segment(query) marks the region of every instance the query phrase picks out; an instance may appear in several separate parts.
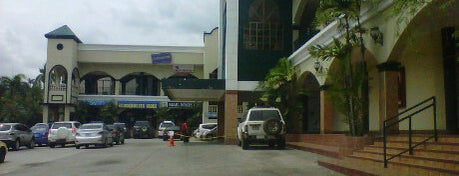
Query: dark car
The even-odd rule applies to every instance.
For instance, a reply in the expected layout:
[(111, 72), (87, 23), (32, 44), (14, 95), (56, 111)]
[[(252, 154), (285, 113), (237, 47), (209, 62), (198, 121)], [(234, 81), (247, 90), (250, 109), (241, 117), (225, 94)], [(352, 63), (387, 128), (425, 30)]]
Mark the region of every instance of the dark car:
[(36, 123), (31, 129), (33, 133), (35, 138), (35, 142), (38, 146), (47, 145), (48, 143), (48, 133), (51, 126), (51, 124), (45, 123)]
[(171, 127), (166, 127), (163, 131), (163, 141), (166, 141), (170, 139), (169, 133), (170, 134), (173, 130), (174, 135), (173, 138), (176, 139), (181, 139), (182, 135), (181, 128), (180, 126), (169, 126)]
[(136, 121), (133, 127), (134, 129), (134, 138), (152, 138), (153, 136), (154, 131), (149, 122), (147, 121)]
[(123, 144), (124, 144), (124, 140), (125, 141), (123, 129), (119, 126), (113, 125), (106, 125), (108, 129), (112, 134), (113, 139), (113, 143), (114, 141), (116, 145)]
[(124, 138), (129, 138), (129, 134), (125, 123), (122, 123), (116, 122), (112, 124), (117, 128), (119, 128), (123, 131), (120, 131), (124, 134)]

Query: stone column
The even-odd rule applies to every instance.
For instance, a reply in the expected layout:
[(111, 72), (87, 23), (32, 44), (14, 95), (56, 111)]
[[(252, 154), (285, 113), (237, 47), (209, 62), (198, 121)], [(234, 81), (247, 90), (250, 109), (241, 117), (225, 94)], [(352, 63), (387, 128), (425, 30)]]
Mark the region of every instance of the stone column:
[(114, 85), (115, 83), (114, 87), (115, 91), (114, 89), (114, 94), (116, 95), (120, 95), (121, 93), (121, 82), (119, 80), (115, 80)]
[(237, 117), (238, 117), (237, 107), (238, 105), (238, 91), (236, 90), (227, 90), (225, 94), (225, 109), (224, 114), (225, 112), (224, 128), (225, 144), (236, 144), (237, 142), (237, 137), (236, 130), (238, 123)]
[(48, 123), (49, 121), (49, 116), (48, 118), (49, 114), (48, 109), (49, 111), (48, 106), (49, 105), (43, 105), (43, 110), (42, 114), (43, 120), (42, 118), (43, 122), (44, 123)]
[(64, 121), (70, 121), (70, 106), (66, 105), (65, 104), (64, 111)]
[(202, 117), (202, 123), (207, 123), (208, 119), (207, 121), (206, 115), (209, 111), (209, 102), (207, 101), (203, 101), (202, 104), (202, 113), (203, 111), (202, 115), (201, 119)]
[[(384, 126), (384, 121), (389, 118), (393, 117), (394, 115), (398, 114), (398, 104), (399, 96), (398, 91), (399, 85), (398, 87), (398, 82), (400, 63), (396, 62), (388, 62), (377, 65), (377, 67), (380, 73), (380, 85), (379, 108), (379, 124), (381, 132)], [(399, 125), (397, 124), (389, 128), (387, 132), (392, 133), (398, 133), (399, 129)], [(391, 120), (391, 122), (397, 122), (398, 118)]]
[(331, 102), (327, 100), (326, 95), (327, 97), (327, 90), (329, 86), (327, 85), (325, 85), (320, 87), (320, 133), (323, 134), (329, 134), (333, 132), (333, 107)]

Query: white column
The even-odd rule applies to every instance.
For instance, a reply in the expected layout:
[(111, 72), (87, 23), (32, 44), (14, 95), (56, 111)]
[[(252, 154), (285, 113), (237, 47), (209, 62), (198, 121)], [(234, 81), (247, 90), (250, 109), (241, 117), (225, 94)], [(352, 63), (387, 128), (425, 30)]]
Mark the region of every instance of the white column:
[(42, 117), (43, 123), (48, 123), (49, 119), (48, 105), (43, 105), (43, 110), (42, 114), (43, 112)]

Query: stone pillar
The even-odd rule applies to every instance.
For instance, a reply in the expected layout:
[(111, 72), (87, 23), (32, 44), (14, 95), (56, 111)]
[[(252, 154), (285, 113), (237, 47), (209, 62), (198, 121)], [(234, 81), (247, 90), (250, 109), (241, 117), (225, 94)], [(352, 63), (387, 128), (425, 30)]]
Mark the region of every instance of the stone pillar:
[(49, 105), (43, 105), (43, 110), (42, 114), (43, 120), (42, 118), (43, 122), (44, 123), (48, 123), (49, 121), (49, 116), (48, 118), (49, 114), (48, 109), (49, 111), (48, 106)]
[(66, 105), (65, 104), (64, 111), (64, 121), (70, 121), (70, 106)]
[(236, 144), (237, 142), (237, 137), (236, 130), (238, 123), (237, 117), (238, 117), (237, 107), (238, 105), (238, 91), (236, 90), (226, 90), (225, 97), (225, 112), (224, 110), (225, 115), (224, 128), (225, 144)]
[(115, 91), (114, 89), (114, 94), (116, 95), (120, 95), (121, 93), (121, 82), (119, 80), (115, 80), (114, 85), (115, 83), (114, 87)]
[(202, 120), (202, 123), (207, 123), (207, 120), (206, 115), (209, 111), (209, 102), (207, 101), (203, 101), (202, 104), (202, 110), (203, 114), (202, 112), (202, 118), (201, 116)]
[[(379, 125), (381, 132), (383, 129), (385, 120), (392, 117), (398, 113), (398, 102), (399, 98), (398, 89), (398, 82), (400, 63), (396, 62), (386, 62), (377, 66), (380, 73), (380, 85), (379, 108)], [(397, 124), (390, 128), (387, 132), (392, 133), (398, 133), (399, 129), (399, 125)], [(395, 122), (399, 119), (397, 117), (390, 122)]]
[(320, 133), (323, 134), (329, 134), (333, 132), (333, 107), (331, 102), (327, 100), (326, 95), (327, 97), (327, 90), (329, 86), (325, 85), (320, 87)]

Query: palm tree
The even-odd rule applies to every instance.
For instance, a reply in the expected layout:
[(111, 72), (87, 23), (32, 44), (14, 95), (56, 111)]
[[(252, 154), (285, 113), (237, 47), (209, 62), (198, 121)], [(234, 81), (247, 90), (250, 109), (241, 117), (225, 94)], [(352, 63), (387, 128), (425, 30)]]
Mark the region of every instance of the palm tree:
[[(278, 62), (277, 66), (269, 71), (265, 78), (265, 81), (260, 83), (260, 87), (265, 91), (262, 96), (262, 100), (271, 105), (278, 107), (286, 118), (292, 117), (302, 108), (301, 103), (298, 103), (297, 97), (304, 93), (302, 90), (297, 90), (296, 81), (297, 77), (294, 68), (290, 62), (287, 58), (281, 58)], [(292, 127), (287, 129), (293, 129)], [(293, 125), (292, 123), (288, 125)]]
[[(329, 78), (333, 83), (330, 90), (333, 101), (331, 101), (346, 117), (347, 122), (349, 126), (350, 135), (355, 136), (363, 135), (367, 131), (366, 122), (368, 118), (368, 74), (365, 56), (365, 47), (362, 34), (366, 31), (361, 27), (360, 20), (360, 14), (361, 0), (321, 0), (320, 5), (316, 13), (316, 23), (322, 26), (327, 24), (337, 19), (339, 23), (339, 29), (344, 30), (345, 34), (344, 42), (334, 39), (334, 45), (327, 47), (317, 45), (310, 48), (310, 54), (322, 60), (335, 59), (338, 64), (337, 69), (329, 70)], [(361, 48), (361, 59), (359, 63), (353, 65), (351, 55), (352, 49), (357, 46)], [(350, 27), (352, 22), (356, 22), (357, 25), (353, 28)]]

